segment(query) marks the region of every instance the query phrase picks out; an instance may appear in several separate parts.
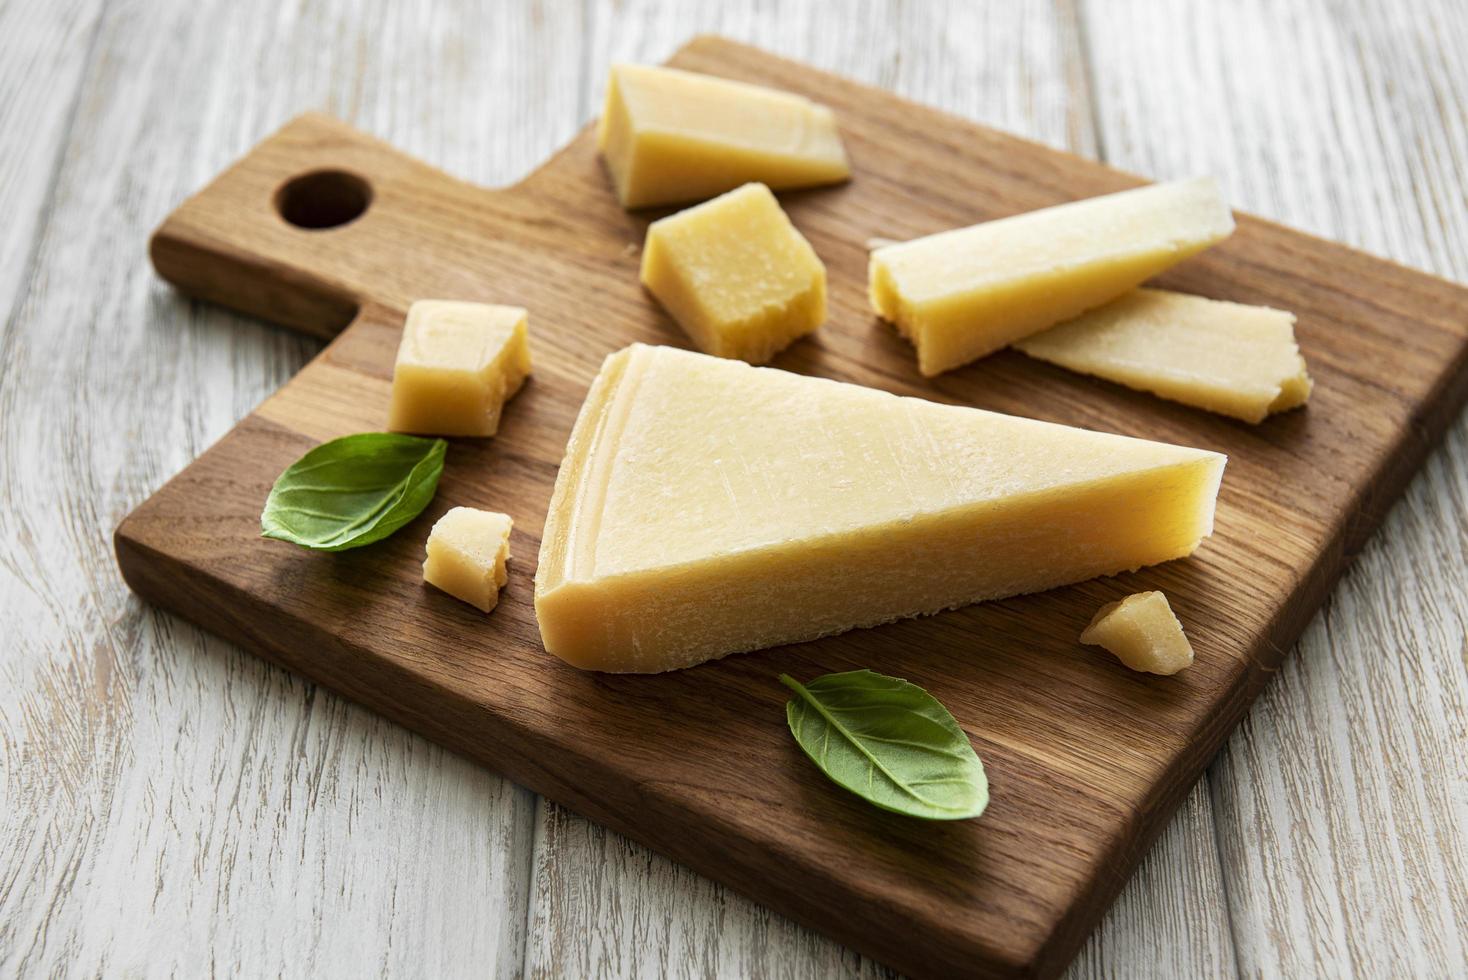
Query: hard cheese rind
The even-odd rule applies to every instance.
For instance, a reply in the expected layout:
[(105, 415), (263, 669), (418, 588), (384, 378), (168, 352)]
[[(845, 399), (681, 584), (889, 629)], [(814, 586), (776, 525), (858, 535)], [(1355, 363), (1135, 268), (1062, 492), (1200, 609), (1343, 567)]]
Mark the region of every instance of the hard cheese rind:
[(1294, 336), (1294, 315), (1283, 311), (1214, 300), (1164, 290), (1137, 289), (1102, 307), (1014, 345), (1029, 356), (1174, 400), (1256, 424), (1271, 414), (1304, 405), (1313, 386)]
[(797, 338), (817, 329), (826, 318), (826, 271), (812, 247), (793, 225), (768, 187), (755, 182), (650, 224), (641, 265), (641, 279), (703, 352), (762, 364)]
[(874, 309), (915, 343), (921, 373), (929, 376), (950, 370), (1107, 302), (1233, 232), (1233, 219), (1210, 178), (1144, 187), (1040, 210), (873, 250), (869, 262), (869, 294)]
[(737, 652), (808, 639), (988, 599), (1038, 590), (1188, 555), (1210, 531), (1224, 458), (1218, 454), (935, 403), (668, 348), (635, 345), (608, 357), (582, 408), (559, 473), (545, 528), (535, 589), (536, 610), (545, 649), (581, 668), (644, 673), (678, 668)]
[(427, 541), (423, 575), (426, 582), (486, 612), (491, 611), (497, 604), (499, 590), (507, 580), (507, 562), (509, 558), (509, 539), (513, 523), (509, 515), (464, 507), (454, 507), (436, 522)]
[(526, 310), (522, 308), (456, 301), (424, 300), (413, 303), (407, 316), (394, 370), (388, 426), (391, 431), (448, 436), (491, 436), (497, 432), (504, 402), (518, 391), (531, 369)]
[(620, 202), (629, 209), (705, 199), (756, 180), (778, 190), (844, 181), (851, 173), (832, 111), (798, 95), (675, 69), (622, 64), (611, 69), (603, 115), (598, 126), (598, 148), (607, 162)]

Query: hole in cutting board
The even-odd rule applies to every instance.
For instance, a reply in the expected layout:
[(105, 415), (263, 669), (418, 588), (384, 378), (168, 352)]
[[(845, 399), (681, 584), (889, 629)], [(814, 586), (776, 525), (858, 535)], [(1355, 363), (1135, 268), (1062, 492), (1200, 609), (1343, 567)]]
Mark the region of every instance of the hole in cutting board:
[(321, 170), (300, 175), (289, 180), (278, 189), (275, 196), (275, 206), (281, 217), (291, 225), (308, 230), (323, 230), (346, 225), (363, 214), (371, 203), (373, 190), (366, 180), (348, 172), (336, 170)]

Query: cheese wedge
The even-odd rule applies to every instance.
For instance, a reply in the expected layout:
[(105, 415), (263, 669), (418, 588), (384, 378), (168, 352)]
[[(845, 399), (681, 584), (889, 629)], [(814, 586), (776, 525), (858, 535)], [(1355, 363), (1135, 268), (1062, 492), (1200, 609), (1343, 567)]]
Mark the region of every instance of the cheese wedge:
[(811, 246), (793, 225), (768, 187), (755, 182), (650, 224), (641, 265), (641, 280), (703, 352), (762, 364), (799, 337), (816, 330), (826, 318), (826, 270)]
[(846, 181), (851, 171), (831, 110), (794, 94), (674, 69), (622, 64), (611, 68), (604, 111), (598, 126), (598, 147), (610, 170), (619, 200), (627, 209), (702, 200), (756, 180), (778, 190)]
[(509, 539), (513, 524), (509, 515), (466, 507), (454, 507), (434, 524), (427, 542), (423, 574), (426, 582), (487, 613), (497, 605), (499, 591), (507, 580), (507, 562), (509, 558)]
[(1165, 595), (1158, 590), (1130, 595), (1121, 601), (1102, 606), (1080, 637), (1081, 642), (1105, 648), (1132, 670), (1165, 675), (1175, 674), (1193, 663), (1194, 653)]
[(1042, 589), (1189, 555), (1211, 531), (1223, 455), (920, 400), (669, 348), (634, 345), (607, 358), (578, 416), (548, 511), (535, 586), (536, 611), (545, 649), (577, 667), (607, 671), (652, 672), (685, 667), (736, 652), (805, 640), (984, 600)]
[(1138, 289), (1077, 318), (1015, 343), (1015, 347), (1032, 357), (1193, 406), (1256, 423), (1272, 414), (1305, 404), (1313, 385), (1294, 337), (1294, 315), (1280, 310), (1220, 301), (1163, 290)]
[(1234, 221), (1211, 178), (1144, 187), (1040, 210), (877, 249), (869, 258), (869, 295), (875, 311), (893, 324), (916, 345), (920, 372), (928, 376), (950, 370), (1109, 301), (1169, 267), (1228, 236)]
[(527, 330), (527, 312), (523, 308), (454, 301), (424, 300), (413, 303), (407, 316), (394, 370), (388, 426), (391, 431), (448, 436), (490, 436), (496, 434), (504, 403), (518, 391), (531, 369)]

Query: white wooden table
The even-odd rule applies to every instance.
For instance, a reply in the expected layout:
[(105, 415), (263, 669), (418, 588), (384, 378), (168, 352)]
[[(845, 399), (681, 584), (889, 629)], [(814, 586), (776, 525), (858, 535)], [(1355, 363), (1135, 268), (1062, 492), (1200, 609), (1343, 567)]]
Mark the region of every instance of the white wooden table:
[[(144, 253), (149, 230), (183, 197), (300, 109), (324, 108), (453, 173), (484, 184), (507, 183), (535, 165), (594, 115), (609, 61), (661, 59), (692, 33), (715, 30), (1022, 134), (1158, 178), (1216, 173), (1235, 205), (1459, 280), (1468, 279), (1468, 3), (1087, 0), (822, 4), (766, 0), (492, 3), (371, 0), (0, 0), (0, 753), (0, 974), (204, 975), (881, 976), (884, 969), (418, 738), (131, 598), (114, 567), (109, 534), (122, 516), (299, 368), (316, 343), (176, 296), (153, 276)], [(1460, 418), (1073, 965), (1075, 976), (1459, 975), (1468, 961), (1468, 428)]]

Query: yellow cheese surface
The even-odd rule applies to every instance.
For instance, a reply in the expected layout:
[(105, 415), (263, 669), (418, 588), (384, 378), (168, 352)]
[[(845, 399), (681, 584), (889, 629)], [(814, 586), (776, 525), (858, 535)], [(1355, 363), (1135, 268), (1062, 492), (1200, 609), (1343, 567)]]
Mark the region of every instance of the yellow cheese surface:
[(1030, 356), (1177, 401), (1257, 424), (1270, 414), (1303, 405), (1313, 385), (1294, 337), (1294, 315), (1280, 310), (1220, 301), (1162, 290), (1137, 289), (1091, 312), (1014, 344)]
[(869, 290), (872, 306), (915, 344), (921, 373), (931, 376), (959, 366), (1104, 303), (1232, 233), (1234, 224), (1213, 180), (1207, 178), (1145, 187), (1040, 210), (881, 248), (870, 253)]
[(512, 520), (508, 515), (465, 507), (454, 507), (436, 522), (427, 541), (423, 575), (426, 582), (486, 612), (491, 611), (497, 603), (499, 590), (506, 582)]
[(762, 364), (798, 337), (817, 329), (826, 318), (826, 270), (810, 245), (792, 224), (767, 186), (755, 182), (649, 225), (641, 266), (641, 279), (703, 352)]
[(578, 417), (559, 473), (542, 540), (535, 590), (536, 613), (546, 650), (579, 667), (609, 671), (662, 672), (733, 653), (813, 638), (983, 600), (1043, 589), (1188, 555), (1210, 531), (1225, 458), (1215, 453), (1105, 434), (916, 399), (668, 348), (635, 345), (608, 357)]
[(391, 431), (448, 436), (491, 436), (497, 431), (503, 403), (516, 393), (531, 370), (526, 311), (522, 308), (453, 301), (426, 300), (413, 303), (408, 313), (394, 371), (388, 426)]
[(1103, 606), (1080, 637), (1082, 643), (1103, 646), (1132, 670), (1167, 675), (1174, 674), (1192, 664), (1195, 655), (1164, 593), (1151, 591), (1131, 595), (1120, 601)]
[(813, 186), (847, 180), (851, 173), (833, 114), (827, 108), (790, 93), (674, 69), (622, 64), (611, 69), (604, 111), (598, 126), (598, 147), (606, 161), (623, 207), (634, 208), (704, 199), (755, 180), (777, 189)]

